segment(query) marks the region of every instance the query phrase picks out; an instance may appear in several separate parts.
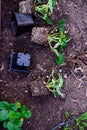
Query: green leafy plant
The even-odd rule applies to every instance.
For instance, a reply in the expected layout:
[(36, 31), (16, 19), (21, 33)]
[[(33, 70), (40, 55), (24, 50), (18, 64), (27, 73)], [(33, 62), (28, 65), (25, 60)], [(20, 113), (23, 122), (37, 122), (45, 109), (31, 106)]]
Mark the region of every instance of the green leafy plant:
[(69, 126), (68, 120), (71, 119), (74, 113), (69, 113), (67, 110), (65, 113), (65, 122), (66, 122), (68, 123), (64, 126), (63, 130), (71, 130)]
[(77, 118), (76, 119), (76, 128), (80, 130), (85, 130), (86, 127), (87, 129), (87, 112), (84, 113), (80, 116)]
[(21, 103), (17, 101), (17, 102), (11, 104), (5, 101), (0, 101), (0, 122), (3, 122), (3, 127), (8, 129), (9, 130), (21, 130), (21, 128), (20, 128), (23, 124), (24, 118), (30, 118), (31, 116), (31, 111), (27, 109), (28, 108), (24, 105), (21, 105)]
[(65, 48), (68, 43), (70, 40), (71, 39), (67, 37), (66, 32), (64, 28), (65, 20), (63, 19), (61, 20), (60, 20), (56, 27), (49, 33), (48, 37), (48, 41), (51, 51), (55, 53), (57, 57), (56, 59), (56, 63), (60, 65), (64, 62), (64, 56), (62, 52), (63, 48)]
[(74, 112), (71, 113), (67, 111), (65, 113), (65, 121), (67, 121), (67, 120), (72, 118), (74, 114)]
[(53, 12), (54, 7), (56, 3), (56, 0), (48, 0), (47, 4), (39, 5), (37, 4), (41, 4), (42, 0), (36, 0), (35, 5), (35, 14), (37, 15), (46, 21), (47, 24), (52, 24), (52, 22), (49, 17)]
[(68, 125), (68, 124), (65, 126), (64, 126), (63, 130), (71, 130)]
[(53, 69), (51, 74), (46, 85), (49, 91), (51, 91), (54, 95), (54, 97), (58, 96), (58, 95), (62, 97), (64, 97), (64, 95), (61, 91), (61, 90), (63, 86), (63, 79), (61, 74), (59, 74), (59, 79), (56, 79), (54, 75), (54, 69)]

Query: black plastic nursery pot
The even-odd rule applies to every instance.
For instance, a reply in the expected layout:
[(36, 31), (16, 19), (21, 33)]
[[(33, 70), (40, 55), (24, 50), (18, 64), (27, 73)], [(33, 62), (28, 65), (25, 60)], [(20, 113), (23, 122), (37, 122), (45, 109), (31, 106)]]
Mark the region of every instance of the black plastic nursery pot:
[(13, 70), (23, 72), (27, 72), (29, 70), (30, 62), (31, 57), (30, 54), (27, 53), (25, 54), (21, 52), (18, 53), (12, 52), (10, 59), (10, 70)]
[(26, 14), (14, 12), (12, 16), (11, 22), (10, 22), (12, 30), (14, 35), (19, 35), (24, 33), (28, 31), (30, 31), (34, 24), (34, 21), (32, 15), (28, 14)]

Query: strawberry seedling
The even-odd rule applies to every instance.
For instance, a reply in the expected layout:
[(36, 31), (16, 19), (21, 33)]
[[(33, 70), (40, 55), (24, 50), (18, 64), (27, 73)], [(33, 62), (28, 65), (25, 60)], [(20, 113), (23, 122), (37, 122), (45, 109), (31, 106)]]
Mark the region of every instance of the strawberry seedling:
[(46, 21), (47, 24), (52, 24), (52, 22), (49, 17), (53, 12), (54, 7), (56, 3), (56, 0), (48, 0), (47, 4), (40, 5), (38, 4), (41, 4), (42, 0), (36, 0), (35, 5), (35, 14), (37, 15)]
[(20, 102), (16, 102), (11, 104), (5, 101), (0, 101), (0, 122), (3, 122), (3, 127), (8, 129), (9, 130), (21, 130), (21, 126), (23, 125), (24, 119), (25, 118), (30, 118), (31, 116), (31, 111), (29, 110), (28, 109), (25, 105), (21, 105), (21, 103)]
[(63, 79), (61, 74), (59, 74), (59, 79), (56, 79), (54, 75), (54, 70), (53, 70), (49, 78), (46, 86), (47, 86), (48, 90), (52, 92), (54, 95), (54, 97), (61, 96), (63, 99), (64, 95), (61, 91), (61, 90), (63, 86)]
[(60, 65), (64, 62), (64, 54), (62, 53), (63, 47), (64, 49), (70, 40), (71, 39), (67, 37), (66, 32), (64, 28), (65, 20), (61, 20), (57, 25), (48, 35), (48, 41), (51, 51), (55, 53), (57, 57), (56, 58), (56, 63)]
[(48, 29), (44, 27), (45, 28), (39, 27), (35, 27), (32, 29), (32, 33), (31, 40), (36, 43), (40, 44), (40, 45), (44, 43), (48, 43), (46, 42), (48, 41), (49, 46), (52, 52), (54, 52), (56, 56), (56, 63), (59, 65), (63, 64), (64, 60), (64, 57), (63, 50), (67, 45), (70, 40), (71, 39), (67, 37), (67, 33), (64, 28), (65, 20), (63, 19), (61, 20), (60, 20), (58, 24), (51, 30), (53, 31), (49, 31), (49, 29)]

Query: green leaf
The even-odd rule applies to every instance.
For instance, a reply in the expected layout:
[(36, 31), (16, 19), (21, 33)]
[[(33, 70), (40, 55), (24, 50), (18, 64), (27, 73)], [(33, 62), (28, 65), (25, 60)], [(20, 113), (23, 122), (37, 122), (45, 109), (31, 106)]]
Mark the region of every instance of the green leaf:
[(15, 120), (15, 112), (14, 111), (10, 111), (9, 114), (9, 119), (11, 120)]
[(56, 0), (48, 0), (48, 4), (51, 12), (52, 14), (55, 4), (56, 4)]
[(21, 107), (21, 103), (19, 101), (15, 101), (17, 102), (10, 104), (10, 110), (16, 111)]
[(60, 53), (63, 49), (64, 48), (65, 48), (68, 42), (64, 41), (59, 47), (59, 49)]
[(21, 120), (18, 119), (14, 121), (15, 127), (21, 127), (23, 125), (23, 121), (20, 119)]
[(80, 124), (80, 122), (77, 118), (76, 120), (76, 128), (78, 128)]
[(55, 44), (54, 47), (56, 50), (60, 44), (59, 42)]
[(59, 29), (59, 32), (64, 32), (64, 27), (61, 26), (57, 29)]
[(21, 128), (20, 128), (23, 124), (24, 123), (20, 120), (17, 120), (13, 122), (12, 121), (8, 121), (7, 126), (8, 130), (21, 130)]
[(67, 120), (70, 116), (70, 113), (67, 111), (65, 112), (66, 118)]
[(14, 129), (15, 130), (23, 130), (19, 127), (15, 126)]
[(16, 118), (21, 118), (21, 113), (20, 112), (16, 112), (15, 115)]
[(76, 119), (79, 119), (81, 121), (82, 120), (86, 120), (87, 118), (87, 112), (85, 112), (85, 113), (81, 115), (81, 116)]
[(51, 75), (54, 80), (54, 69), (52, 69), (52, 71)]
[(15, 101), (15, 106), (16, 104), (18, 108), (21, 108), (21, 102), (17, 101), (16, 103)]
[(21, 117), (21, 113), (19, 112), (10, 111), (9, 114), (9, 118), (10, 120), (14, 120), (20, 118)]
[(83, 126), (79, 126), (79, 130), (84, 130), (84, 127)]
[(27, 110), (25, 114), (26, 119), (27, 118), (30, 118), (31, 116), (31, 111)]
[(51, 23), (52, 25), (52, 22), (46, 13), (44, 16), (44, 21), (45, 19), (46, 23), (50, 25)]
[(4, 121), (3, 126), (5, 128), (7, 128), (7, 125), (8, 121)]
[(10, 121), (8, 121), (7, 126), (8, 130), (14, 130), (14, 126), (16, 126)]
[(55, 53), (57, 57), (59, 57), (59, 53), (58, 50), (53, 48), (53, 52)]
[(58, 92), (56, 91), (53, 92), (55, 98), (56, 97), (58, 96)]
[(17, 111), (18, 107), (14, 104), (11, 104), (11, 110), (16, 111)]
[(56, 4), (56, 0), (52, 0), (52, 4), (53, 8), (54, 8)]
[(4, 101), (0, 101), (0, 109), (7, 109), (11, 106), (10, 105), (8, 102)]
[(24, 105), (23, 104), (20, 110), (23, 118), (30, 118), (31, 116), (31, 112), (27, 109), (28, 108)]
[(71, 129), (67, 126), (69, 125), (65, 126), (63, 130), (69, 130)]
[(87, 122), (82, 122), (82, 125), (87, 128)]
[(61, 20), (60, 20), (57, 26), (58, 28), (59, 30), (59, 28), (64, 26), (65, 22), (65, 20), (63, 19)]
[(61, 53), (59, 53), (59, 57), (56, 58), (56, 64), (60, 65), (63, 64), (64, 60), (64, 55)]
[(60, 89), (63, 85), (63, 79), (61, 74), (59, 74), (59, 87)]
[(8, 111), (6, 110), (1, 110), (0, 113), (0, 121), (4, 121), (4, 120), (8, 119)]

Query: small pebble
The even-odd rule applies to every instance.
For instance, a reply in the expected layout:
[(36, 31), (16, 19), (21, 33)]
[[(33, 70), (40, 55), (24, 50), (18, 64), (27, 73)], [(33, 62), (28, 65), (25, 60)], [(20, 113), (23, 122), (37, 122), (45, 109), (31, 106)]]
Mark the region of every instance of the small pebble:
[(60, 69), (59, 71), (61, 74), (62, 70), (62, 69)]
[(87, 45), (87, 42), (85, 42), (85, 45)]
[(10, 42), (9, 45), (12, 46), (13, 46), (13, 43)]
[(24, 40), (25, 39), (28, 37), (24, 36)]
[(27, 89), (26, 91), (25, 89), (25, 93), (28, 93)]
[(4, 80), (0, 80), (0, 84), (2, 81)]
[(30, 124), (29, 120), (27, 123)]
[(87, 96), (87, 89), (86, 91), (86, 98)]
[(64, 76), (65, 80), (66, 79), (68, 78), (66, 73)]

